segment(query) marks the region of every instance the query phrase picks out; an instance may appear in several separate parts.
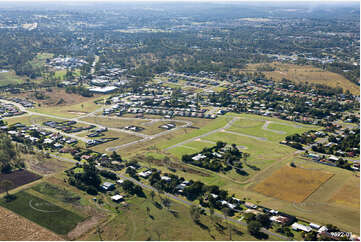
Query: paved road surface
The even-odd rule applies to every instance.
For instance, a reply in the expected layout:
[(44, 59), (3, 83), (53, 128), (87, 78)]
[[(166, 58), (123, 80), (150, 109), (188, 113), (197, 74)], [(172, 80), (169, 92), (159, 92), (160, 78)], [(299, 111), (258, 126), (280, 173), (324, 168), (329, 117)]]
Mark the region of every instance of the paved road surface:
[(262, 127), (262, 129), (268, 131), (273, 132), (279, 134), (286, 134), (286, 132), (284, 131), (269, 129), (268, 127), (271, 122), (272, 124), (272, 121), (266, 121)]

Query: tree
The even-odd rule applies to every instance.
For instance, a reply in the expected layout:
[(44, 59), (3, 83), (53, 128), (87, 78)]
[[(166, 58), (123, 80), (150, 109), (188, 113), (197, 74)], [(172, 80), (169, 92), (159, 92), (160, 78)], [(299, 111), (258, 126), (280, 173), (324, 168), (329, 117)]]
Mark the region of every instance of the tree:
[(270, 226), (270, 220), (268, 215), (264, 214), (259, 214), (256, 216), (256, 220), (261, 223), (263, 227), (267, 227)]
[(11, 181), (9, 180), (3, 180), (2, 182), (1, 180), (0, 187), (2, 187), (6, 192), (6, 197), (9, 197), (9, 192), (10, 188), (15, 184)]
[(200, 207), (196, 206), (197, 205), (192, 205), (190, 209), (190, 214), (192, 219), (195, 223), (199, 223), (200, 221), (201, 212), (200, 211)]
[(224, 220), (226, 221), (229, 232), (229, 239), (232, 240), (232, 227), (231, 227), (229, 222), (228, 221), (228, 217), (231, 211), (229, 210), (231, 209), (226, 207), (222, 209), (222, 212), (224, 216)]
[(254, 236), (258, 236), (260, 234), (260, 230), (262, 227), (261, 223), (258, 221), (251, 221), (250, 223), (249, 221), (247, 228), (249, 233)]
[(122, 159), (120, 155), (116, 153), (118, 152), (114, 151), (113, 152), (110, 157), (114, 160), (117, 161), (122, 161)]
[(309, 233), (305, 234), (304, 240), (307, 241), (316, 241), (317, 239), (317, 233), (316, 231), (312, 231)]
[(154, 201), (155, 193), (153, 190), (150, 192), (150, 194), (152, 201)]
[(170, 202), (170, 198), (169, 200), (167, 197), (163, 199), (162, 202), (164, 206), (168, 209), (170, 208), (171, 200)]

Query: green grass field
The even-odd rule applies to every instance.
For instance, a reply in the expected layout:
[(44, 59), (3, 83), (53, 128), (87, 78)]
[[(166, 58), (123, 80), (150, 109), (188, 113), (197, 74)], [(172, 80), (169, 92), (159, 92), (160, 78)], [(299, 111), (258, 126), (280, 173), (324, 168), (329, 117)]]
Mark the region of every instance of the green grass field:
[(53, 57), (53, 54), (49, 53), (38, 53), (33, 60), (30, 61), (30, 64), (35, 67), (39, 68), (43, 66), (44, 66), (45, 62), (46, 64), (46, 59), (49, 59)]
[(22, 191), (15, 194), (16, 197), (17, 198), (7, 203), (4, 198), (0, 199), (0, 205), (50, 230), (58, 234), (66, 235), (70, 231), (80, 222), (86, 218), (79, 215), (64, 209), (54, 204), (40, 198), (36, 196), (30, 194), (25, 191)]
[[(51, 184), (45, 182), (36, 185), (32, 187), (32, 189), (46, 196), (50, 196), (52, 198), (58, 201), (68, 203), (78, 203), (80, 199), (80, 197), (64, 188), (60, 188)], [(79, 169), (83, 169), (81, 168), (76, 168)]]
[[(119, 209), (119, 214), (109, 223), (102, 227), (101, 240), (123, 240), (134, 241), (157, 240), (166, 240), (170, 241), (179, 240), (193, 241), (208, 240), (229, 240), (229, 232), (225, 223), (220, 222), (225, 228), (221, 231), (217, 231), (209, 216), (202, 216), (201, 219), (202, 226), (195, 224), (191, 218), (189, 208), (172, 200), (171, 205), (169, 210), (164, 207), (160, 208), (156, 207), (147, 192), (148, 198), (143, 198), (133, 197), (128, 200), (129, 205), (129, 209)], [(245, 227), (240, 227), (233, 224), (232, 240), (255, 240), (255, 238), (248, 234)], [(80, 239), (82, 240), (90, 240), (94, 241), (100, 239), (97, 233), (92, 233)], [(155, 196), (154, 200), (161, 204), (159, 197)], [(270, 237), (269, 240), (277, 240), (277, 237)], [(148, 216), (147, 212), (147, 208), (151, 209)], [(170, 210), (174, 211), (171, 214)]]
[(24, 82), (24, 78), (21, 77), (16, 75), (14, 71), (10, 71), (8, 72), (1, 72), (0, 75), (0, 86), (5, 86), (11, 84), (15, 84), (22, 83)]
[(183, 135), (177, 136), (168, 141), (159, 143), (157, 146), (162, 149), (163, 149), (191, 138), (204, 134), (213, 130), (216, 129), (224, 127), (232, 118), (228, 117), (220, 117), (203, 126), (198, 129), (195, 129), (188, 133)]

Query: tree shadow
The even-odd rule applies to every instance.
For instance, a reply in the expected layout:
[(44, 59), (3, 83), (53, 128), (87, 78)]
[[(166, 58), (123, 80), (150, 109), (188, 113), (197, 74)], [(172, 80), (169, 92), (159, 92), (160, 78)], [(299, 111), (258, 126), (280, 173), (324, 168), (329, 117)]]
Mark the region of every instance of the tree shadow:
[(5, 202), (10, 202), (14, 201), (17, 197), (14, 195), (10, 194), (5, 196), (4, 195)]
[(169, 210), (169, 211), (173, 216), (177, 218), (179, 216), (177, 211), (173, 210)]
[(237, 229), (233, 228), (232, 227), (232, 232), (233, 232), (239, 236), (242, 236), (244, 233)]
[(161, 209), (163, 209), (163, 207), (159, 202), (155, 201), (154, 200), (153, 204), (156, 208)]
[(258, 233), (254, 235), (254, 237), (260, 240), (264, 240), (268, 239), (269, 235), (268, 237), (268, 234), (262, 232), (258, 232)]
[(245, 171), (240, 169), (236, 169), (237, 174), (244, 176), (248, 176), (249, 174)]
[(205, 225), (199, 221), (196, 221), (196, 223), (200, 228), (204, 230), (208, 230), (209, 232), (209, 227)]
[(253, 170), (258, 171), (261, 169), (259, 168), (258, 167), (253, 165), (247, 164), (247, 166)]

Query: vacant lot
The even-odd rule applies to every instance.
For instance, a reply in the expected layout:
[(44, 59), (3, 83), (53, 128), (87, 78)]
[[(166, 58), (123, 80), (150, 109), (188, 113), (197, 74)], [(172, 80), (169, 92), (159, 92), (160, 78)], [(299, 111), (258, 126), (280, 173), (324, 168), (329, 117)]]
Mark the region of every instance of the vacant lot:
[(16, 84), (24, 82), (24, 81), (21, 77), (16, 75), (14, 71), (10, 71), (8, 72), (0, 72), (0, 86), (5, 86), (11, 84)]
[(0, 240), (3, 241), (55, 241), (62, 240), (62, 238), (44, 228), (8, 210), (4, 208), (0, 207)]
[(41, 100), (36, 99), (35, 94), (35, 92), (29, 92), (18, 94), (15, 96), (19, 97), (34, 101), (35, 102), (40, 104), (42, 108), (56, 106), (57, 108), (61, 106), (73, 105), (76, 104), (89, 101), (90, 99), (94, 99), (94, 97), (90, 98), (81, 96), (80, 94), (67, 93), (64, 88), (51, 88), (52, 91), (40, 90), (40, 92), (44, 94), (46, 97), (45, 99)]
[(193, 129), (191, 128), (188, 129), (192, 132), (186, 132), (185, 131), (183, 135), (178, 135), (171, 139), (166, 141), (167, 142), (161, 142), (156, 146), (162, 149), (167, 148), (173, 145), (177, 144), (181, 142), (204, 134), (216, 129), (224, 127), (228, 122), (232, 120), (232, 117), (220, 117), (216, 119), (211, 121), (212, 122), (207, 122), (205, 126), (193, 126), (198, 127)]
[(99, 124), (105, 126), (109, 128), (120, 128), (131, 125), (139, 126), (143, 123), (147, 121), (145, 120), (139, 119), (123, 119), (115, 117), (104, 117), (99, 116), (95, 117), (88, 117), (80, 119), (87, 122)]
[(71, 163), (66, 163), (63, 161), (58, 160), (54, 158), (46, 158), (42, 156), (36, 155), (26, 154), (22, 154), (22, 157), (25, 161), (27, 169), (28, 169), (42, 175), (46, 175), (51, 174), (62, 171), (66, 169), (71, 167)]
[(84, 101), (80, 101), (76, 103), (70, 105), (62, 106), (56, 108), (52, 107), (46, 107), (34, 108), (33, 111), (36, 112), (47, 114), (54, 115), (67, 118), (72, 118), (85, 114), (89, 113), (101, 108), (101, 106), (94, 103), (94, 101), (95, 101), (103, 98), (99, 96), (97, 97), (88, 98)]
[(32, 189), (46, 196), (49, 196), (54, 199), (65, 203), (79, 204), (79, 202), (81, 198), (77, 195), (64, 188), (61, 188), (45, 182), (36, 185), (32, 187)]
[(121, 132), (113, 131), (108, 131), (104, 133), (106, 135), (101, 137), (102, 138), (119, 138), (113, 141), (109, 142), (90, 147), (90, 149), (91, 149), (95, 151), (104, 153), (108, 147), (113, 147), (129, 143), (141, 139), (141, 137), (136, 136)]
[[(10, 189), (14, 189), (15, 188), (26, 184), (37, 180), (41, 178), (41, 176), (34, 173), (30, 172), (26, 170), (18, 170), (8, 174), (0, 174), (0, 182), (4, 180), (8, 180), (12, 182), (13, 184), (10, 188)], [(0, 187), (0, 193), (5, 192), (4, 188)]]
[(329, 201), (332, 203), (336, 203), (336, 204), (348, 207), (351, 206), (351, 207), (360, 209), (360, 182), (359, 178), (354, 177), (350, 177), (346, 184), (341, 187), (333, 196)]
[(15, 194), (15, 199), (11, 201), (6, 201), (4, 198), (0, 199), (0, 205), (46, 228), (55, 232), (55, 233), (65, 235), (71, 230), (80, 222), (85, 219), (84, 217), (64, 209), (54, 204), (35, 196), (28, 193), (24, 191), (22, 191)]
[(320, 171), (316, 170), (311, 170), (300, 168), (296, 168), (285, 166), (276, 171), (270, 176), (261, 182), (254, 186), (253, 190), (268, 196), (292, 202), (302, 202), (315, 191), (324, 183), (331, 178), (333, 174)]
[[(271, 78), (276, 81), (280, 81), (284, 78), (297, 82), (305, 82), (322, 84), (327, 85), (333, 87), (341, 87), (345, 90), (349, 90), (353, 94), (359, 94), (359, 87), (355, 84), (338, 74), (323, 70), (319, 68), (314, 67), (307, 65), (305, 66), (289, 64), (284, 64), (275, 62), (270, 64), (272, 66), (276, 68), (274, 71), (261, 71), (267, 76), (265, 77)], [(247, 71), (255, 71), (257, 67), (264, 65), (262, 64), (251, 64), (247, 66)]]

